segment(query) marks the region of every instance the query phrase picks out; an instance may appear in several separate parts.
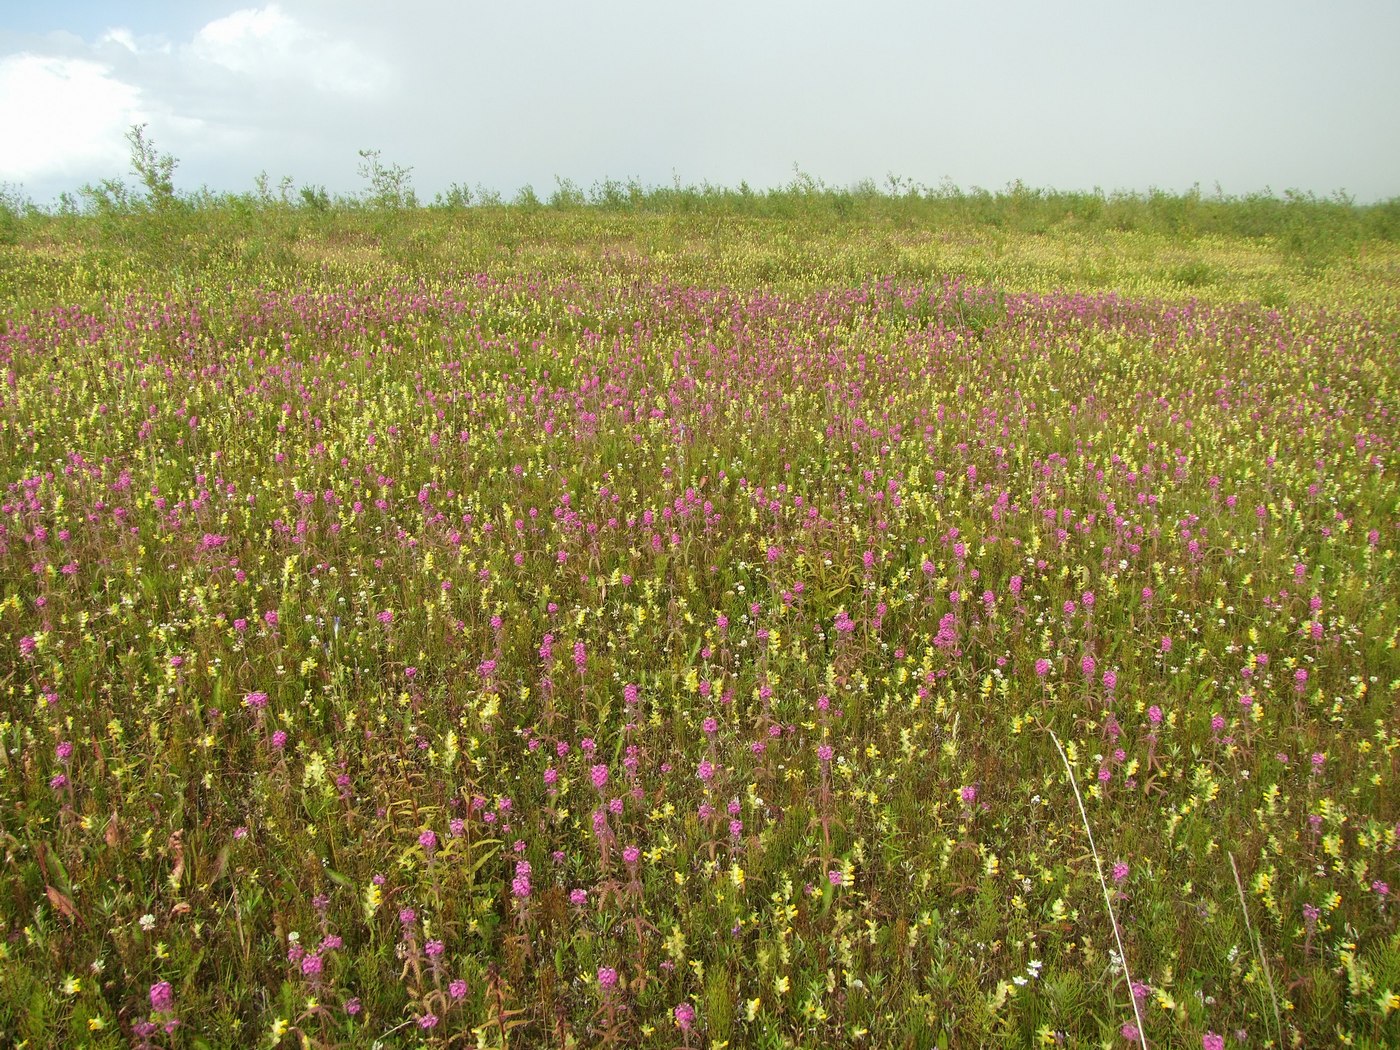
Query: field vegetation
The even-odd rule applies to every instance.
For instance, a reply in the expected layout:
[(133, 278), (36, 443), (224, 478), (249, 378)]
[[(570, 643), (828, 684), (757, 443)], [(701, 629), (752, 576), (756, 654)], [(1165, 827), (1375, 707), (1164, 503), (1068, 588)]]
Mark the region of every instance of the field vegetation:
[(115, 179), (42, 210), (7, 191), (0, 218), (0, 1043), (32, 1047), (503, 1047), (1388, 1046), (1400, 1041), (1400, 767), (1400, 455), (1400, 201), (1363, 207), (1345, 198), (931, 190), (902, 181), (835, 190), (801, 174), (779, 191), (600, 184), (502, 196), (461, 187), (420, 202), (407, 170), (362, 153), (366, 193), (349, 200), (287, 181), (244, 196), (176, 193), (173, 163), (135, 130), (132, 185)]

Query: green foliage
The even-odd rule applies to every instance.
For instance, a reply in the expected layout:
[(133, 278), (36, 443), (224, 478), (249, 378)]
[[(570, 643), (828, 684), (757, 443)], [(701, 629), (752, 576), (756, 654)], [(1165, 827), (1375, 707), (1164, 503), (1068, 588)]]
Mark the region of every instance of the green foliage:
[(132, 170), (145, 190), (147, 206), (157, 211), (168, 210), (176, 201), (173, 174), (178, 162), (172, 155), (159, 153), (153, 141), (146, 134), (146, 124), (132, 126), (126, 137), (129, 146)]
[(324, 186), (307, 185), (302, 187), (300, 191), (300, 198), (302, 206), (312, 211), (319, 212), (328, 212), (331, 207), (331, 199)]
[(19, 187), (6, 183), (0, 183), (0, 245), (13, 245), (19, 243), (22, 234), (24, 217), (32, 210), (32, 206)]
[(556, 176), (556, 188), (550, 195), (547, 202), (551, 208), (560, 209), (581, 208), (587, 204), (587, 197), (583, 189), (569, 179), (562, 179)]
[(357, 174), (368, 183), (362, 199), (370, 207), (394, 210), (418, 208), (418, 199), (411, 182), (412, 168), (394, 164), (384, 164), (381, 160), (381, 151), (376, 149), (363, 149), (358, 152), (362, 162), (357, 166)]

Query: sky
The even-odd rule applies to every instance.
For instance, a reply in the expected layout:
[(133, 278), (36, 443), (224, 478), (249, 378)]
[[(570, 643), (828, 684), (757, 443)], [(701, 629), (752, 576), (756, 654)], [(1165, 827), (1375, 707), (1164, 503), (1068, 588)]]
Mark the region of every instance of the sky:
[(587, 189), (601, 180), (767, 187), (791, 183), (797, 169), (833, 187), (897, 176), (920, 184), (1001, 189), (1015, 180), (1038, 188), (1225, 192), (1344, 191), (1363, 202), (1400, 196), (1400, 4), (1393, 0), (1208, 0), (1049, 3), (1045, 0), (856, 3), (852, 0), (610, 0), (436, 0), (281, 0), (277, 2), (0, 0), (0, 181), (43, 204), (86, 183), (130, 176), (127, 130), (140, 123), (160, 151), (177, 157), (176, 190), (252, 191), (259, 172), (344, 193), (363, 191), (358, 150), (378, 149), (384, 162), (411, 168), (413, 185), (424, 200), (453, 184), (491, 187), (508, 198), (527, 183), (544, 197), (562, 177)]

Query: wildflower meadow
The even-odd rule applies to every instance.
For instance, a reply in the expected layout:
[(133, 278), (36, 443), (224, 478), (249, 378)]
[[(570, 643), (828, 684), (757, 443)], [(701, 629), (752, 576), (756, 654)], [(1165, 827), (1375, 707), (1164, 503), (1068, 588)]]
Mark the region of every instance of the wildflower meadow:
[(8, 218), (0, 279), (0, 1044), (33, 1047), (1244, 1047), (1386, 1046), (1400, 1041), (1400, 656), (1400, 255), (1393, 218), (1317, 201), (1063, 200), (1021, 190), (994, 197), (857, 196), (805, 186), (765, 197), (700, 192), (349, 207), (325, 200), (179, 201)]

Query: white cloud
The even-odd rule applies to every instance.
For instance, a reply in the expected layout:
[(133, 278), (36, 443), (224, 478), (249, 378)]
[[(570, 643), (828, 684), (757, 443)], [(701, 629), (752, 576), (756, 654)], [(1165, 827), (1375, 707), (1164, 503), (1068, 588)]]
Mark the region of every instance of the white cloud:
[(122, 27), (114, 27), (108, 29), (99, 40), (99, 46), (104, 44), (113, 43), (134, 54), (138, 53), (138, 48), (134, 36), (130, 30)]
[(285, 13), (276, 3), (260, 8), (241, 9), (205, 25), (195, 36), (189, 48), (192, 56), (253, 80), (302, 80), (321, 90), (335, 94), (366, 95), (379, 91), (388, 81), (388, 67), (352, 43), (330, 37), (307, 26)]
[(128, 152), (124, 137), (131, 124), (145, 120), (140, 89), (113, 76), (110, 66), (89, 60), (22, 53), (0, 58), (0, 140), (6, 147), (0, 154), (0, 180), (19, 181), (85, 174), (93, 170), (121, 170)]

